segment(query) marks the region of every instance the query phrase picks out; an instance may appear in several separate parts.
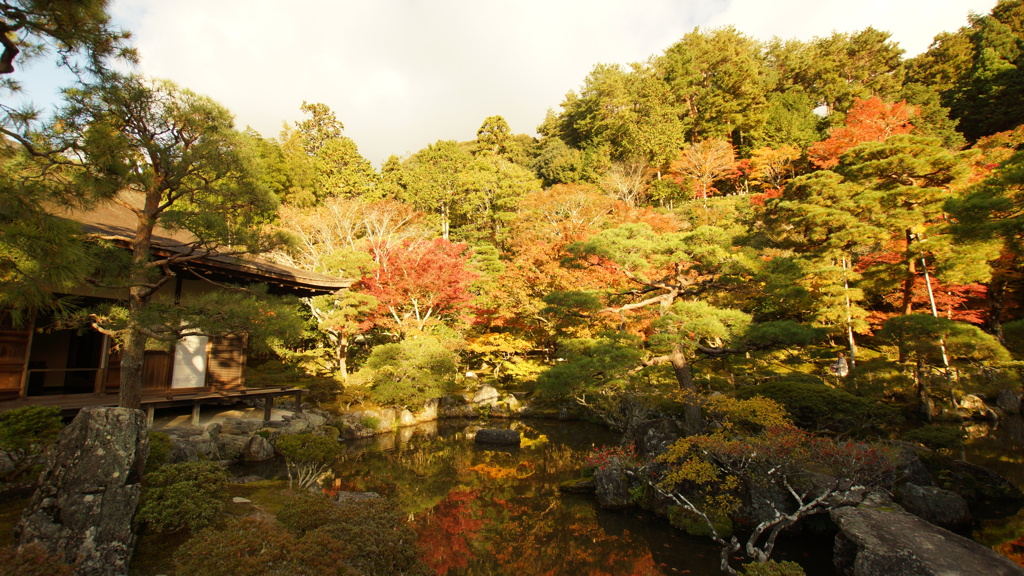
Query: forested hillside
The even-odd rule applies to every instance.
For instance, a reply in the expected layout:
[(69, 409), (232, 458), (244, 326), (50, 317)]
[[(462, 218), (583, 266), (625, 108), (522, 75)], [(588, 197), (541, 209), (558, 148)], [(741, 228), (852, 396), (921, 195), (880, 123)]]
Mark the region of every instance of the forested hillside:
[[(908, 59), (886, 32), (874, 29), (804, 40), (757, 41), (732, 28), (696, 29), (665, 50), (629, 67), (600, 64), (538, 125), (539, 138), (513, 133), (500, 114), (483, 119), (474, 140), (437, 142), (404, 158), (393, 156), (375, 170), (328, 105), (307, 102), (276, 139), (252, 131), (225, 133), (227, 110), (172, 83), (123, 78), (103, 64), (125, 38), (107, 30), (81, 46), (99, 55), (89, 65), (64, 62), (82, 74), (51, 123), (39, 126), (34, 115), (5, 106), (5, 185), (21, 191), (7, 198), (3, 301), (17, 321), (26, 312), (56, 307), (124, 341), (140, 355), (146, 338), (177, 338), (186, 316), (199, 327), (217, 311), (162, 309), (135, 295), (124, 307), (81, 311), (59, 294), (79, 282), (99, 284), (116, 277), (109, 251), (78, 243), (45, 206), (93, 202), (129, 188), (164, 200), (139, 217), (192, 232), (214, 250), (252, 254), (355, 281), (346, 293), (304, 300), (302, 338), (260, 338), (269, 352), (251, 362), (252, 381), (307, 380), (327, 394), (344, 390), (348, 400), (410, 405), (464, 385), (467, 371), (509, 390), (533, 391), (557, 403), (570, 398), (608, 416), (622, 398), (664, 398), (666, 391), (681, 391), (690, 427), (701, 428), (700, 394), (782, 382), (840, 385), (860, 395), (911, 406), (925, 419), (957, 406), (961, 395), (1017, 386), (1016, 353), (1023, 352), (1020, 205), (1024, 134), (1024, 2), (1005, 1), (959, 30), (938, 35), (928, 52)], [(143, 295), (172, 278), (152, 264), (120, 283)], [(841, 353), (849, 372), (830, 368)], [(249, 308), (229, 329), (262, 310)], [(275, 327), (285, 337), (294, 323)], [(149, 257), (137, 251), (135, 266)]]
[[(1003, 1), (988, 15), (971, 17), (970, 26), (938, 36), (929, 51), (908, 60), (885, 32), (873, 29), (804, 41), (780, 39), (763, 44), (732, 28), (693, 31), (662, 53), (627, 68), (601, 64), (539, 125), (540, 138), (513, 134), (501, 115), (484, 119), (474, 140), (437, 142), (406, 158), (390, 157), (377, 172), (361, 157), (339, 119), (323, 104), (304, 105), (305, 117), (271, 140), (248, 134), (260, 159), (262, 181), (283, 200), (278, 224), (298, 240), (275, 257), (297, 265), (359, 280), (344, 297), (308, 301), (312, 322), (305, 345), (283, 355), (383, 402), (414, 403), (462, 381), (458, 375), (471, 370), (506, 387), (568, 395), (595, 408), (624, 394), (661, 397), (665, 390), (728, 391), (771, 381), (848, 382), (862, 394), (917, 404), (923, 418), (955, 406), (959, 396), (1017, 382), (1013, 353), (1022, 347), (1019, 210), (1024, 72), (1024, 3)], [(840, 379), (827, 370), (842, 351), (851, 371)], [(929, 382), (951, 383), (931, 392)]]

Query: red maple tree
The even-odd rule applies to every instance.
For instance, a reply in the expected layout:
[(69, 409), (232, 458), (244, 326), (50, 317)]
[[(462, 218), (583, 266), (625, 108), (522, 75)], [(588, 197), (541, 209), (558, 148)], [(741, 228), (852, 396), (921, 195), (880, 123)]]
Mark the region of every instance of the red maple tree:
[(455, 243), (440, 238), (432, 241), (405, 241), (400, 249), (391, 249), (384, 253), (374, 252), (374, 257), (379, 266), (376, 270), (362, 277), (354, 287), (375, 297), (380, 302), (372, 321), (379, 327), (392, 328), (403, 334), (415, 329), (422, 331), (430, 324), (441, 320), (461, 319), (469, 310), (473, 296), (468, 287), (479, 276), (471, 267), (469, 260), (471, 254), (465, 244)]

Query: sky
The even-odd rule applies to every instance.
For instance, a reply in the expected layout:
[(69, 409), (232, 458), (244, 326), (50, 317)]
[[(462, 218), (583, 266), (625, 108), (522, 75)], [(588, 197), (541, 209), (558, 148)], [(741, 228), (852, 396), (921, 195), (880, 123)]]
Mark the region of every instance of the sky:
[[(173, 0), (111, 0), (110, 10), (119, 26), (131, 31), (141, 57), (138, 71), (150, 76), (171, 79), (180, 85), (213, 98), (233, 112), (238, 128), (252, 127), (266, 137), (278, 137), (284, 123), (300, 122), (302, 101), (327, 103), (366, 158), (378, 166), (390, 155), (407, 156), (438, 140), (471, 140), (487, 116), (502, 115), (515, 133), (534, 134), (549, 108), (557, 110), (567, 92), (579, 89), (596, 63), (639, 63), (659, 54), (696, 27), (709, 28), (731, 25), (749, 36), (767, 40), (775, 37), (807, 40), (840, 32), (853, 32), (869, 26), (890, 32), (909, 57), (924, 51), (937, 33), (965, 26), (969, 12), (988, 13), (997, 0), (611, 0)], [(28, 98), (46, 101), (57, 80), (49, 69), (50, 62), (35, 62), (23, 78)]]

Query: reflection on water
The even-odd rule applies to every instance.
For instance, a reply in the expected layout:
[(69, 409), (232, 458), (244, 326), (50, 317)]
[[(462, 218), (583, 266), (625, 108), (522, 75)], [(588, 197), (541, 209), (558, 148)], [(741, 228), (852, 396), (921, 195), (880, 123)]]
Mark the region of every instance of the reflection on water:
[[(992, 469), (1024, 491), (1024, 423), (1022, 416), (1012, 416), (993, 423), (973, 423), (965, 427), (968, 438), (963, 456), (966, 461)], [(973, 534), (975, 540), (995, 549), (1024, 567), (1024, 509), (1014, 510), (991, 510), (993, 517), (981, 519)]]
[[(477, 448), (471, 438), (476, 428), (471, 423), (447, 421), (403, 429), (396, 433), (344, 444), (347, 451), (335, 469), (334, 490), (372, 491), (394, 497), (409, 514), (428, 563), (438, 575), (595, 576), (692, 574), (699, 576), (719, 575), (718, 548), (707, 539), (687, 536), (668, 525), (665, 520), (631, 511), (618, 513), (597, 509), (592, 498), (559, 494), (558, 483), (575, 477), (592, 448), (616, 444), (619, 438), (601, 427), (575, 422), (536, 421), (488, 423), (520, 429), (524, 438), (522, 449), (490, 450)], [(830, 561), (831, 538), (823, 536), (820, 541), (796, 543), (815, 552), (811, 560), (806, 552), (781, 551), (780, 557), (801, 562), (810, 574), (833, 574)]]

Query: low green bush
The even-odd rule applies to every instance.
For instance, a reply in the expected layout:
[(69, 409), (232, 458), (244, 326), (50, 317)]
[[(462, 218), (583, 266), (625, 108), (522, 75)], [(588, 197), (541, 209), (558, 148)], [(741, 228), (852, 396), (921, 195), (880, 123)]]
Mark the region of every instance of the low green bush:
[(18, 477), (27, 473), (31, 468), (40, 463), (45, 452), (57, 439), (64, 426), (59, 407), (26, 406), (11, 410), (0, 412), (0, 452), (4, 453), (12, 464), (11, 476)]
[(301, 434), (284, 434), (279, 437), (275, 446), (276, 450), (285, 457), (290, 486), (295, 482), (302, 489), (311, 488), (341, 453), (341, 446), (336, 438), (308, 433)]
[(898, 422), (900, 418), (899, 410), (880, 401), (854, 395), (843, 390), (832, 388), (823, 384), (796, 380), (780, 380), (741, 389), (736, 394), (739, 399), (748, 399), (758, 395), (775, 401), (782, 405), (792, 418), (795, 425), (806, 430), (817, 432), (852, 433)]
[(150, 431), (148, 435), (149, 443), (149, 452), (146, 463), (145, 468), (146, 473), (154, 472), (169, 461), (172, 449), (172, 441), (169, 435), (160, 432)]
[(299, 497), (279, 512), (278, 523), (252, 518), (231, 519), (220, 526), (208, 528), (198, 533), (181, 547), (174, 556), (177, 573), (192, 576), (276, 576), (282, 574), (298, 576), (427, 576), (430, 572), (419, 557), (415, 533), (394, 504), (382, 498), (337, 504), (325, 496), (310, 494)]
[(933, 424), (918, 427), (902, 435), (905, 440), (922, 444), (927, 447), (936, 450), (957, 450), (964, 445), (965, 434), (963, 430), (960, 426), (948, 426)]
[(744, 564), (741, 573), (744, 576), (806, 576), (805, 572), (799, 564), (789, 561), (779, 561), (769, 560), (762, 563), (753, 562), (753, 563)]
[(166, 465), (145, 476), (143, 494), (137, 514), (138, 519), (145, 522), (148, 528), (160, 533), (171, 533), (183, 530), (196, 531), (210, 524), (223, 508), (223, 492), (228, 480), (227, 472), (215, 463), (204, 461), (194, 461)]

